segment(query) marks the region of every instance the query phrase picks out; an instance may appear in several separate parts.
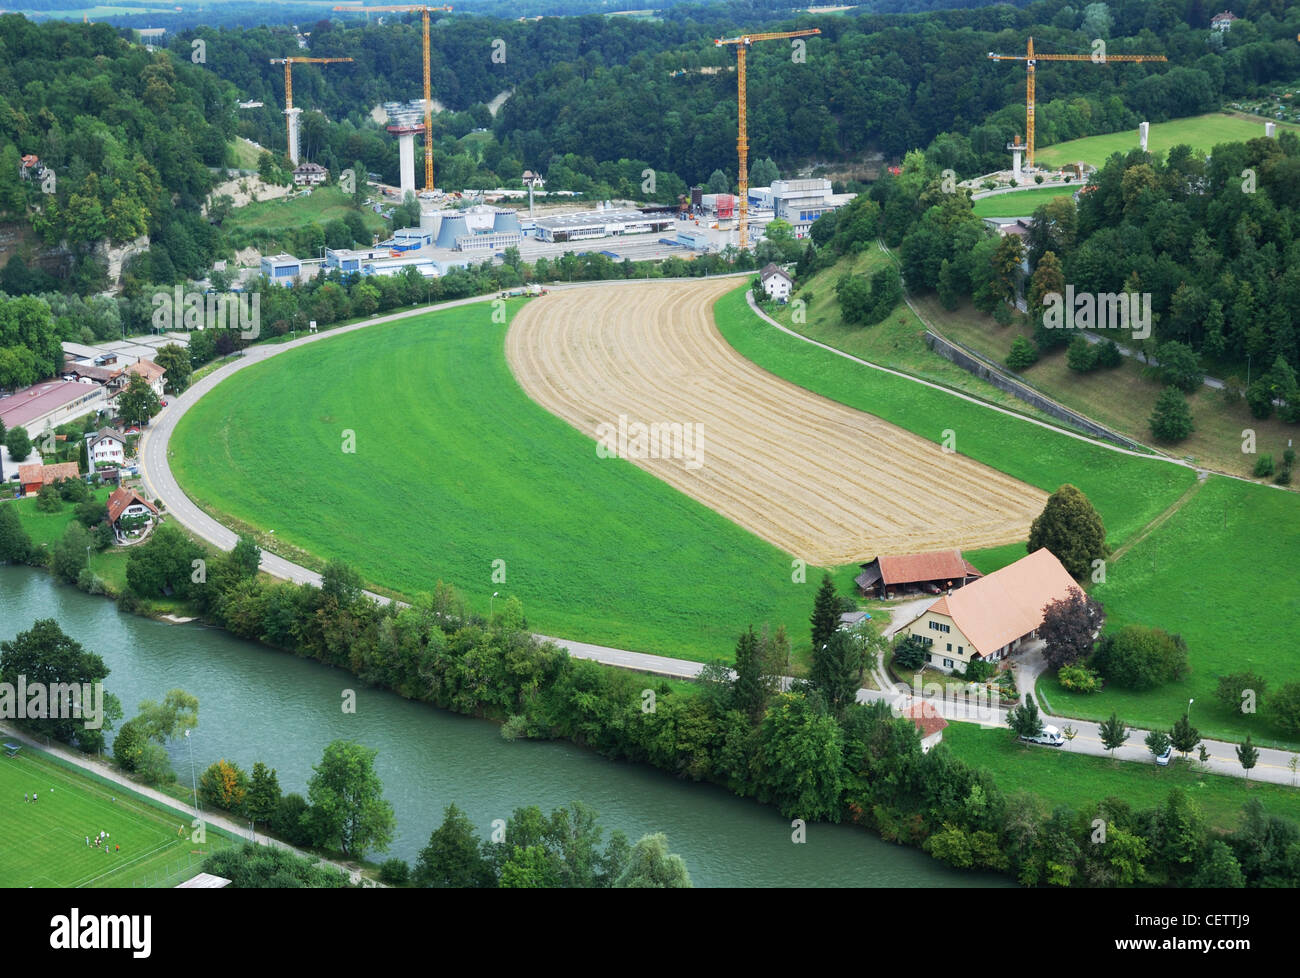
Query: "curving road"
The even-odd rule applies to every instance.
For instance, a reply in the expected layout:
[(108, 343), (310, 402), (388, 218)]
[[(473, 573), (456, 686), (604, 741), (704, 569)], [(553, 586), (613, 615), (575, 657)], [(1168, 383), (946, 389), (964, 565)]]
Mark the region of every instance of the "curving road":
[[(162, 501), (172, 518), (200, 538), (226, 551), (234, 548), (238, 535), (205, 513), (186, 496), (170, 469), (168, 443), (178, 421), (199, 399), (232, 374), (291, 349), (333, 336), (442, 309), (493, 301), (492, 295), (448, 302), (375, 318), (284, 343), (247, 348), (241, 358), (212, 372), (168, 404), (141, 435), (138, 453), (142, 479), (151, 496)], [(538, 634), (539, 639), (555, 642), (573, 656), (616, 667), (676, 678), (694, 678), (703, 667), (702, 663), (606, 647)], [(1006, 727), (1005, 709), (925, 696), (950, 721), (975, 722), (985, 727)], [(1293, 785), (1298, 779), (1289, 766), (1291, 752), (1259, 747), (1260, 756), (1251, 776), (1254, 780)], [(1105, 756), (1095, 722), (1050, 717), (1044, 710), (1044, 721), (1073, 727), (1079, 734), (1061, 750)], [(320, 574), (264, 550), (260, 568), (271, 575), (298, 583), (321, 584)], [(1244, 777), (1232, 742), (1204, 741), (1211, 758), (1207, 768), (1215, 774)], [(1019, 689), (1032, 689), (1045, 664), (1035, 650), (1013, 658)], [(1132, 729), (1126, 745), (1114, 751), (1116, 760), (1153, 764), (1143, 742), (1146, 730)], [(860, 359), (792, 332), (756, 310), (766, 321), (794, 337), (870, 367), (884, 370), (928, 387), (938, 386)], [(858, 702), (888, 699), (899, 709), (911, 702), (911, 697), (897, 692), (859, 689)], [(1065, 434), (1129, 455), (1135, 453), (1063, 430)], [(563, 289), (634, 283), (630, 280), (619, 283), (585, 283), (555, 287)], [(366, 591), (373, 600), (387, 604), (390, 598)], [(1032, 419), (1023, 419), (1046, 428), (1055, 427)], [(884, 679), (877, 664), (872, 672)], [(939, 387), (959, 398), (965, 395)], [(1002, 409), (976, 401), (991, 410)]]

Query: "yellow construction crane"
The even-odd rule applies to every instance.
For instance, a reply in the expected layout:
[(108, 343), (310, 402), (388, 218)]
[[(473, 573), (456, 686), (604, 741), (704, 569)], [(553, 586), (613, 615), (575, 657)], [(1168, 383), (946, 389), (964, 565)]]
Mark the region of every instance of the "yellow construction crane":
[(433, 166), (430, 27), (430, 19), (429, 15), (431, 11), (453, 11), (453, 6), (390, 5), (386, 6), (341, 5), (333, 7), (333, 11), (400, 12), (418, 12), (422, 13), (423, 39), (423, 84), (425, 147), (425, 191), (432, 193), (434, 189)]
[(737, 54), (738, 108), (739, 206), (739, 246), (742, 251), (748, 248), (747, 232), (748, 228), (748, 181), (747, 162), (748, 152), (746, 96), (746, 50), (752, 43), (769, 40), (797, 38), (820, 34), (820, 30), (815, 28), (790, 32), (748, 34), (732, 38), (715, 39), (715, 46), (735, 45)]
[(1027, 65), (1026, 128), (1026, 154), (1027, 166), (1032, 169), (1034, 165), (1035, 141), (1035, 67), (1037, 61), (1091, 61), (1098, 64), (1106, 64), (1112, 62), (1164, 62), (1168, 60), (1162, 55), (1122, 55), (1096, 54), (1064, 55), (1034, 53), (1033, 38), (1029, 36), (1026, 55), (1009, 56), (989, 52), (988, 58), (995, 61), (1025, 61)]
[(270, 59), (270, 64), (283, 64), (284, 69), (287, 152), (294, 163), (298, 163), (297, 150), (296, 128), (293, 111), (292, 84), (292, 65), (300, 63), (315, 63), (320, 64), (353, 62), (353, 58), (332, 58), (290, 57), (281, 59)]

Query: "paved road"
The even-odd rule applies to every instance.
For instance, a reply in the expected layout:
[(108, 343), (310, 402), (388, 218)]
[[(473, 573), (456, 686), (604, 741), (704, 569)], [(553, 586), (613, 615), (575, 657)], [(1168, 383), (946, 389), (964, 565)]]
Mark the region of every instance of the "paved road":
[[(139, 452), (142, 477), (151, 494), (162, 500), (171, 516), (193, 533), (224, 550), (233, 549), (238, 536), (198, 508), (182, 491), (169, 467), (167, 443), (180, 417), (202, 396), (231, 374), (290, 349), (332, 336), (441, 309), (492, 301), (490, 296), (465, 299), (364, 321), (282, 344), (250, 347), (243, 357), (212, 372), (180, 396), (172, 399), (142, 436)], [(537, 636), (555, 642), (575, 657), (622, 668), (679, 678), (694, 678), (703, 667), (702, 663), (611, 648), (559, 638)], [(854, 361), (973, 402), (1119, 453), (1148, 457), (1030, 419), (917, 378), (860, 359), (789, 330), (758, 310), (750, 296), (751, 307), (767, 322), (794, 337)], [(997, 707), (929, 699), (949, 720), (992, 726), (1006, 726), (1006, 711)], [(299, 583), (321, 584), (319, 574), (276, 555), (264, 551), (260, 568), (272, 575)], [(1283, 751), (1263, 749), (1253, 778), (1290, 784), (1293, 777), (1286, 765), (1291, 755)], [(1078, 753), (1105, 754), (1094, 723), (1047, 718), (1047, 722), (1072, 725), (1080, 733), (1065, 749)], [(1244, 775), (1236, 760), (1232, 744), (1209, 741), (1205, 743), (1212, 756), (1210, 767), (1214, 772), (1240, 777)], [(892, 691), (878, 664), (873, 671), (883, 691), (859, 689), (858, 702), (888, 699), (901, 709), (909, 700)], [(1117, 759), (1153, 763), (1142, 742), (1145, 731), (1133, 730), (1128, 745), (1115, 751)], [(1032, 689), (1042, 666), (1029, 659), (1014, 664), (1020, 689)], [(366, 591), (372, 599), (387, 604), (391, 599)], [(901, 624), (906, 621), (901, 608), (892, 620)], [(1174, 464), (1187, 465), (1177, 460), (1160, 459)]]

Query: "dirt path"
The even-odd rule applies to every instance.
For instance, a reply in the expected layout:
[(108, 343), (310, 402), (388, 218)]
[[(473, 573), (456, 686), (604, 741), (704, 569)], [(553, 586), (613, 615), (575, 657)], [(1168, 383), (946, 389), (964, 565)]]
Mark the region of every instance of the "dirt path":
[[(730, 348), (712, 323), (712, 302), (735, 286), (734, 281), (703, 281), (573, 289), (527, 305), (513, 320), (505, 346), (511, 368), (528, 396), (596, 441), (600, 425), (627, 426), (629, 460), (790, 554), (824, 566), (854, 562), (881, 554), (955, 547), (974, 549), (1022, 540), (1047, 497), (1039, 490), (876, 418), (819, 396), (765, 372)], [(679, 425), (696, 440), (636, 442), (635, 425)]]
[(1166, 522), (1192, 498), (1205, 483), (1205, 477), (1202, 473), (1198, 478), (1179, 498), (1135, 535), (1130, 538), (1113, 553), (1109, 559), (1111, 563), (1116, 563), (1133, 548)]

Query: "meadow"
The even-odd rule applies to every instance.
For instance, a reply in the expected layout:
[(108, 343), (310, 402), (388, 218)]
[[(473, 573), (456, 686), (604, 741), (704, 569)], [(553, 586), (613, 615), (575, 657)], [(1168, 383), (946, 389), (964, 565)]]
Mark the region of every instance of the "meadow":
[(956, 755), (973, 766), (987, 770), (1004, 793), (1027, 790), (1043, 799), (1049, 809), (1061, 804), (1082, 811), (1110, 796), (1121, 798), (1136, 811), (1162, 805), (1173, 787), (1182, 787), (1194, 801), (1212, 827), (1227, 831), (1238, 827), (1242, 805), (1249, 799), (1258, 798), (1269, 813), (1300, 821), (1300, 793), (1289, 786), (1264, 783), (1248, 783), (1242, 779), (1200, 772), (1195, 763), (1177, 759), (1167, 767), (1122, 761), (1072, 752), (1068, 746), (1061, 749), (1039, 748), (1018, 744), (1005, 729), (982, 729), (976, 724), (952, 723), (944, 730), (943, 741)]
[[(1268, 690), (1300, 678), (1300, 656), (1290, 644), (1296, 621), (1300, 620), (1300, 590), (1296, 586), (1294, 556), (1300, 546), (1300, 498), (1294, 493), (1213, 476), (1168, 521), (1107, 567), (1107, 580), (1091, 589), (1106, 607), (1109, 629), (1130, 623), (1154, 625), (1182, 635), (1188, 644), (1191, 673), (1183, 680), (1142, 693), (1109, 687), (1096, 694), (1068, 693), (1052, 678), (1039, 684), (1056, 713), (1102, 720), (1113, 710), (1133, 725), (1170, 727), (1193, 698), (1192, 721), (1204, 737), (1240, 740), (1249, 732), (1256, 743), (1285, 747), (1298, 746), (1267, 721)], [(1260, 714), (1246, 715), (1225, 708), (1212, 697), (1219, 674), (1251, 670), (1268, 680)]]
[[(1241, 116), (1218, 112), (1159, 123), (1151, 123), (1147, 150), (1154, 156), (1163, 157), (1172, 146), (1185, 144), (1196, 150), (1208, 153), (1216, 144), (1243, 141), (1264, 136), (1264, 119), (1253, 120)], [(1140, 147), (1138, 133), (1135, 129), (1094, 136), (1036, 148), (1036, 162), (1047, 167), (1056, 167), (1075, 162), (1083, 162), (1100, 168), (1113, 153), (1125, 154)], [(1300, 132), (1300, 127), (1280, 122), (1277, 129)]]
[[(366, 580), (408, 597), (434, 589), (439, 579), (455, 585), (481, 612), (488, 612), (493, 592), (521, 599), (531, 628), (544, 634), (700, 660), (731, 655), (738, 635), (750, 624), (785, 624), (797, 649), (808, 644), (808, 618), (821, 572), (808, 567), (806, 583), (792, 583), (791, 558), (623, 459), (597, 457), (595, 441), (534, 404), (519, 388), (503, 357), (506, 325), (492, 322), (488, 305), (432, 313), (321, 341), (237, 373), (200, 401), (180, 422), (172, 442), (173, 470), (191, 498), (224, 521), (259, 527), (280, 545), (352, 563)], [(355, 452), (345, 452), (345, 430), (355, 438)]]
[[(15, 888), (38, 887), (96, 887), (173, 886), (201, 871), (201, 860), (214, 849), (226, 846), (230, 840), (207, 825), (204, 844), (191, 842), (191, 818), (153, 806), (121, 786), (102, 781), (24, 746), (16, 757), (0, 757), (0, 877), (0, 886)], [(109, 832), (109, 852), (93, 844), (100, 831)], [(23, 801), (26, 794), (36, 794), (36, 801)], [(0, 742), (11, 739), (0, 733)]]
[(1027, 217), (1032, 215), (1036, 209), (1057, 198), (1070, 196), (1073, 192), (1073, 188), (1063, 190), (1059, 187), (1047, 188), (1036, 188), (984, 197), (973, 202), (973, 211), (976, 216), (983, 218)]

